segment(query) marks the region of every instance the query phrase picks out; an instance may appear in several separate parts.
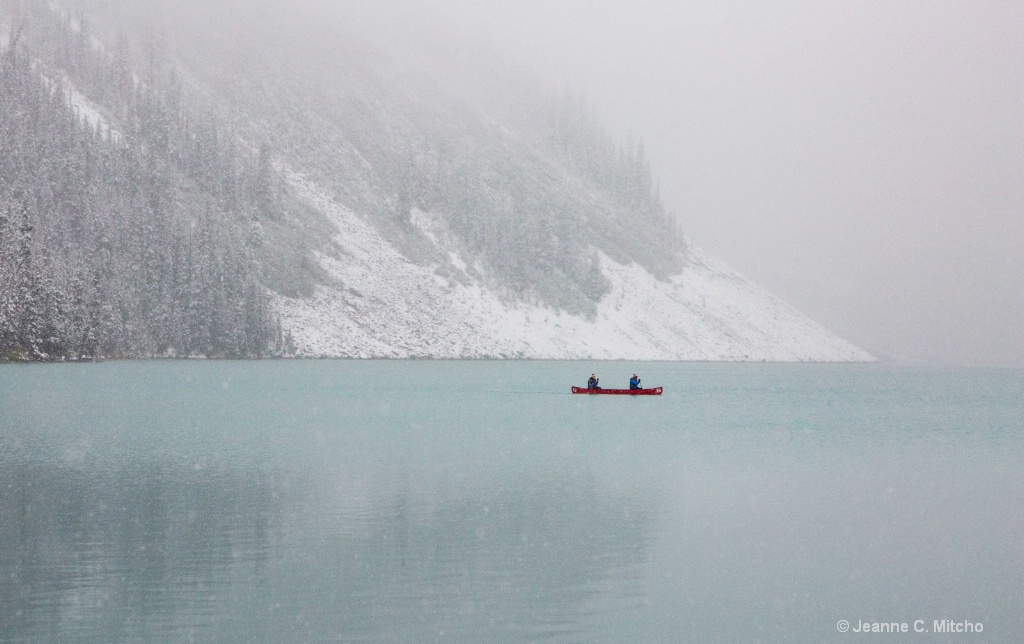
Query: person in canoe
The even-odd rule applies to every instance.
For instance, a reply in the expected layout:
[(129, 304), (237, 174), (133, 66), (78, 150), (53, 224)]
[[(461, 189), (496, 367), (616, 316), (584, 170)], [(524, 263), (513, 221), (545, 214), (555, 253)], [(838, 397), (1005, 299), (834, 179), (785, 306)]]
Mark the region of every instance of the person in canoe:
[(601, 389), (598, 385), (599, 379), (595, 377), (595, 374), (591, 374), (590, 378), (588, 379), (587, 388), (590, 389)]
[(634, 373), (629, 382), (629, 390), (638, 390), (642, 388), (640, 378)]

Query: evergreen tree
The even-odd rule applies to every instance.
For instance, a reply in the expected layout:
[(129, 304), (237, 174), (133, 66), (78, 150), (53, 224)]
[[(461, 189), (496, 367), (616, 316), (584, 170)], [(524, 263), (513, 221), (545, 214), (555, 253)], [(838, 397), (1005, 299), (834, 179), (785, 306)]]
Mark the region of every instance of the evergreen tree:
[[(0, 358), (46, 359), (118, 356), (195, 355), (253, 357), (280, 353), (283, 342), (268, 307), (257, 256), (248, 242), (254, 221), (242, 213), (272, 215), (279, 198), (267, 152), (248, 160), (220, 135), (213, 118), (189, 116), (176, 75), (163, 72), (156, 51), (151, 52), (147, 83), (134, 83), (123, 41), (111, 56), (92, 46), (86, 21), (74, 29), (70, 18), (37, 6), (28, 16), (40, 25), (31, 32), (36, 48), (30, 50), (19, 29), (0, 56)], [(106, 101), (125, 136), (115, 136), (111, 123), (88, 122), (76, 108), (85, 92)], [(254, 184), (242, 188), (246, 165), (253, 168)]]

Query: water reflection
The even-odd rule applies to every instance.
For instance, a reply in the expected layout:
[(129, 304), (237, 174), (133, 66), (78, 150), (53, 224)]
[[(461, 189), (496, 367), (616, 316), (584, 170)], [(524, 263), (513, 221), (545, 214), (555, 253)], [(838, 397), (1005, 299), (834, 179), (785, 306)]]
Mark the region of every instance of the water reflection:
[(0, 576), (0, 639), (47, 641), (144, 641), (190, 639), (225, 641), (291, 641), (297, 636), (315, 640), (484, 641), (504, 632), (510, 639), (593, 639), (611, 590), (619, 604), (641, 601), (641, 569), (655, 536), (653, 501), (635, 493), (610, 495), (591, 477), (549, 477), (521, 485), (415, 485), (408, 481), (379, 480), (355, 487), (324, 472), (282, 475), (230, 469), (153, 468), (107, 472), (85, 471), (58, 464), (9, 462), (0, 473)]
[(82, 471), (54, 464), (4, 463), (0, 476), (0, 576), (9, 583), (0, 584), (0, 631), (5, 639), (76, 640), (90, 634), (111, 641), (133, 640), (158, 631), (184, 633), (208, 627), (218, 613), (218, 606), (238, 576), (258, 577), (265, 568), (275, 520), (278, 515), (268, 479), (258, 473), (233, 471), (201, 472), (164, 469), (112, 472)]
[[(325, 593), (336, 593), (335, 604), (347, 606), (344, 631), (369, 640), (379, 639), (383, 630), (404, 641), (442, 640), (485, 641), (500, 633), (517, 633), (517, 637), (530, 640), (561, 636), (570, 640), (593, 639), (594, 617), (612, 586), (622, 603), (640, 598), (640, 571), (653, 539), (653, 508), (643, 498), (602, 496), (593, 481), (562, 478), (537, 481), (533, 486), (509, 489), (478, 490), (473, 494), (448, 496), (424, 490), (403, 489), (379, 504), (377, 514), (364, 529), (333, 541), (326, 547), (346, 555), (316, 577)], [(334, 521), (340, 526), (349, 523), (340, 515)]]

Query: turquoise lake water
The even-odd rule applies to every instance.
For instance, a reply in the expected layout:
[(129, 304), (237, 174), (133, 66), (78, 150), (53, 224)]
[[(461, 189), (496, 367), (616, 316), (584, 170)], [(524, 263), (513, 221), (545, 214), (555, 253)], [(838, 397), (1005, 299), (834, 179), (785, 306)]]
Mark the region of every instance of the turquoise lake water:
[[(163, 361), (65, 365), (0, 365), (0, 641), (7, 642), (520, 642), (1021, 642), (1024, 628), (1024, 371), (854, 365), (385, 361)], [(635, 370), (647, 386), (665, 386), (663, 397), (571, 396), (567, 392), (595, 370), (605, 386), (624, 386)], [(908, 634), (857, 634), (861, 622), (907, 623)], [(952, 635), (930, 632), (938, 620), (981, 625), (982, 633)]]

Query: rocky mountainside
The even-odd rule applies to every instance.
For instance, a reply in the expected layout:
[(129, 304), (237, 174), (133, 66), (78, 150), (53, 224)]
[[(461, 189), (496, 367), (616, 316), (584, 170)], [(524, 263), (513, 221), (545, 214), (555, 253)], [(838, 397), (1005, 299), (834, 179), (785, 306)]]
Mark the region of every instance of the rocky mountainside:
[(274, 308), (291, 331), (297, 355), (312, 357), (610, 359), (770, 361), (871, 361), (871, 356), (830, 332), (695, 247), (688, 247), (681, 270), (665, 279), (658, 279), (636, 263), (623, 264), (599, 253), (600, 271), (610, 285), (591, 316), (570, 313), (538, 303), (508, 298), (493, 290), (462, 259), (440, 219), (422, 211), (413, 211), (412, 222), (436, 245), (438, 262), (413, 263), (362, 217), (339, 204), (307, 178), (290, 172), (285, 174), (294, 194), (327, 215), (336, 228), (334, 253), (317, 255), (332, 281), (317, 287), (312, 297), (273, 297)]
[[(278, 355), (337, 357), (470, 357), (839, 361), (872, 359), (690, 245), (662, 201), (641, 142), (615, 141), (571, 93), (553, 93), (490, 57), (412, 41), (382, 46), (355, 21), (338, 18), (320, 31), (294, 19), (288, 3), (150, 2), (144, 18), (132, 2), (93, 2), (88, 19), (48, 3), (6, 0), (1, 15), (5, 66), (18, 65), (19, 83), (39, 83), (10, 114), (30, 115), (32, 102), (48, 105), (77, 152), (82, 198), (64, 200), (57, 211), (41, 195), (61, 194), (60, 151), (38, 145), (31, 118), (10, 131), (11, 149), (36, 149), (17, 163), (57, 168), (45, 176), (11, 169), (32, 201), (6, 191), (7, 239), (15, 239), (24, 203), (46, 234), (21, 239), (0, 258), (11, 284), (47, 284), (46, 312), (23, 291), (0, 292), (0, 332), (8, 353), (33, 356)], [(57, 320), (30, 339), (22, 327), (28, 318)], [(103, 250), (121, 270), (89, 260)], [(37, 256), (31, 280), (20, 256)]]

